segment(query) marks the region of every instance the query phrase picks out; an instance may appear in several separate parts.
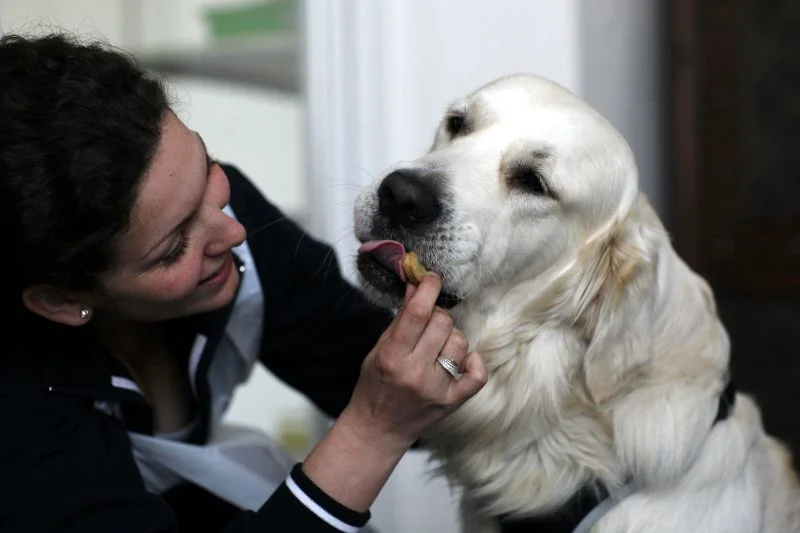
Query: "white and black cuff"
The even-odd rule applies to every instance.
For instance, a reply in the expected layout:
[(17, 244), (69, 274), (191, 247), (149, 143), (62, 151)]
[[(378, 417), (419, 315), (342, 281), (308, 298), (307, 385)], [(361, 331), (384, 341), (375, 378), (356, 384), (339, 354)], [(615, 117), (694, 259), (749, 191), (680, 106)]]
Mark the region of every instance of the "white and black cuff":
[(370, 517), (370, 512), (360, 513), (341, 504), (329, 496), (312, 481), (303, 471), (299, 463), (293, 469), (286, 481), (287, 488), (300, 502), (318, 517), (334, 528), (344, 533), (356, 533), (367, 523)]
[(369, 512), (362, 513), (352, 510), (333, 499), (308, 478), (302, 470), (301, 465), (297, 463), (285, 481), (275, 492), (256, 515), (258, 523), (269, 525), (271, 530), (282, 531), (281, 527), (286, 527), (293, 531), (301, 531), (309, 533), (357, 533), (368, 521), (371, 516)]

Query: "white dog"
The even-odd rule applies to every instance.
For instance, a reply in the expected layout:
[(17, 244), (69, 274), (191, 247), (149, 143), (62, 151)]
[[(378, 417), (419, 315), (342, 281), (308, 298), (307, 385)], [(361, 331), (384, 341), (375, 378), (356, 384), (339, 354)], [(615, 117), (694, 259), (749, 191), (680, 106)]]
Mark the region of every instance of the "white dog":
[(356, 209), (356, 235), (363, 244), (358, 263), (364, 291), (387, 307), (399, 304), (404, 285), (389, 249), (415, 250), (426, 266), (443, 276), (442, 300), (490, 369), (487, 387), (425, 436), (449, 479), (463, 490), (464, 523), (469, 531), (515, 531), (570, 531), (584, 518), (594, 533), (800, 533), (800, 490), (785, 448), (764, 433), (754, 401), (728, 387), (729, 339), (718, 318), (711, 288), (677, 256), (656, 214), (638, 190), (636, 165), (630, 147), (608, 122), (574, 94), (542, 78), (518, 75), (495, 81), (454, 104), (445, 115), (429, 154), (399, 166), (360, 195)]

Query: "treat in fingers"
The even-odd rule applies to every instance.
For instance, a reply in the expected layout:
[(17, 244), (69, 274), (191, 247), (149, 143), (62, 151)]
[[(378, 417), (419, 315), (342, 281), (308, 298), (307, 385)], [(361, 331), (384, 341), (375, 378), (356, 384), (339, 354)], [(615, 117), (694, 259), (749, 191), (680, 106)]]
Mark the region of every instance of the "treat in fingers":
[(412, 251), (413, 252), (408, 252), (403, 256), (402, 265), (403, 271), (408, 281), (415, 285), (419, 285), (419, 284), (427, 273), (427, 269), (422, 265), (416, 253)]

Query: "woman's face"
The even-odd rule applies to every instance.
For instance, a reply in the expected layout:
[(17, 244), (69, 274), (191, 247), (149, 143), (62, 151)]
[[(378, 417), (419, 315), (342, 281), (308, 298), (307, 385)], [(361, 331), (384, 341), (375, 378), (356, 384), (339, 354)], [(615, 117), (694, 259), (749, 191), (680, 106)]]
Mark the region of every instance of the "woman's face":
[(127, 232), (120, 237), (118, 247), (118, 266), (101, 280), (101, 291), (94, 299), (97, 312), (145, 322), (164, 320), (221, 308), (232, 300), (239, 281), (239, 274), (232, 262), (231, 249), (245, 241), (246, 233), (242, 225), (221, 211), (229, 201), (230, 192), (228, 180), (221, 167), (210, 158), (200, 136), (186, 127), (171, 111), (164, 117), (161, 139), (151, 164), (142, 180)]

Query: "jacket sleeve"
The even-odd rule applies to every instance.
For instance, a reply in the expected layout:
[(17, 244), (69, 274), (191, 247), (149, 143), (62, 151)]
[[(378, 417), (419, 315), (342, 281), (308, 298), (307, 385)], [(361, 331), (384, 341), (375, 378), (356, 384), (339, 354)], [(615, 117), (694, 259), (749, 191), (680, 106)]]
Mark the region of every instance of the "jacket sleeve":
[(299, 464), (294, 467), (288, 478), (262, 507), (259, 511), (241, 513), (225, 533), (247, 533), (259, 531), (279, 532), (338, 533), (355, 533), (366, 524), (370, 517), (369, 513), (359, 513), (340, 504), (317, 487), (302, 471)]
[[(29, 532), (96, 533), (112, 531), (119, 533), (178, 532), (178, 521), (171, 507), (161, 497), (146, 490), (133, 458), (127, 433), (114, 418), (93, 408), (92, 402), (74, 397), (43, 393), (22, 398), (5, 396), (0, 395), (0, 491), (0, 529), (5, 532)], [(310, 533), (355, 533), (367, 522), (370, 514), (355, 512), (335, 502), (309, 480), (297, 465), (287, 479), (258, 511), (237, 511), (224, 533), (293, 533), (299, 531)], [(202, 513), (203, 508), (195, 508), (193, 512)]]
[(391, 314), (369, 302), (360, 292), (342, 277), (336, 255), (331, 247), (313, 238), (266, 200), (260, 192), (234, 167), (224, 166), (232, 186), (231, 205), (248, 231), (248, 243), (255, 260), (264, 293), (265, 307), (261, 361), (272, 373), (309, 398), (330, 416), (337, 417), (349, 400), (359, 375), (361, 363), (391, 321)]

